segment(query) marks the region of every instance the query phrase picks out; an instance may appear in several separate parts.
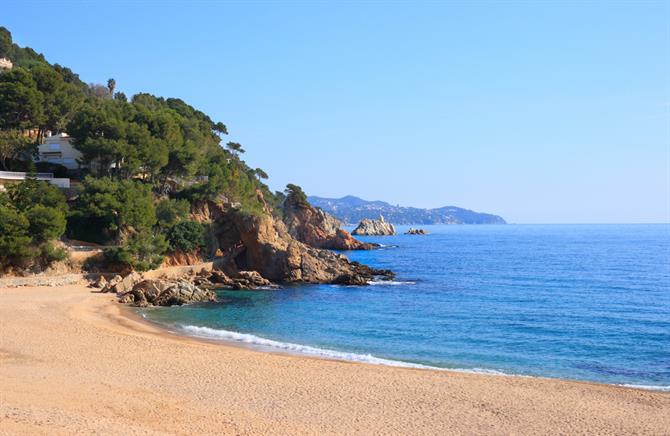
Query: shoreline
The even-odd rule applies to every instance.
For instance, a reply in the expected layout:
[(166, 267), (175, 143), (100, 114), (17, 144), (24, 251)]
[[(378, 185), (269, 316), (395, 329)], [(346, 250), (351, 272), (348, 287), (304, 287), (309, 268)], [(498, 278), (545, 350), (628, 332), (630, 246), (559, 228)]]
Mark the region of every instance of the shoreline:
[[(121, 313), (137, 322), (148, 325), (159, 330), (159, 333), (218, 345), (243, 349), (263, 353), (268, 353), (321, 360), (377, 366), (386, 366), (395, 368), (414, 369), (426, 371), (447, 372), (503, 377), (513, 377), (548, 380), (591, 384), (664, 393), (670, 391), (670, 386), (620, 383), (609, 383), (592, 380), (588, 380), (509, 373), (494, 369), (474, 368), (453, 368), (432, 366), (420, 363), (380, 357), (369, 354), (354, 353), (287, 342), (277, 341), (252, 334), (204, 327), (211, 330), (229, 333), (234, 335), (251, 336), (264, 341), (277, 343), (282, 345), (293, 346), (324, 352), (324, 354), (314, 354), (307, 352), (284, 349), (275, 346), (250, 343), (232, 339), (209, 337), (205, 335), (190, 334), (185, 331), (177, 329), (172, 330), (167, 326), (143, 316), (137, 312), (136, 308), (124, 306)], [(338, 357), (337, 355), (351, 355), (357, 357), (372, 358), (368, 361)], [(334, 353), (335, 355), (329, 357), (326, 353)]]
[(110, 294), (98, 294), (80, 284), (56, 288), (35, 287), (0, 289), (0, 379), (3, 385), (0, 404), (0, 434), (144, 433), (183, 434), (428, 434), (499, 433), (535, 434), (564, 433), (616, 433), (663, 434), (670, 426), (670, 394), (596, 383), (531, 377), (509, 377), (374, 365), (289, 354), (254, 351), (240, 346), (171, 333), (144, 320), (130, 308), (118, 304)]

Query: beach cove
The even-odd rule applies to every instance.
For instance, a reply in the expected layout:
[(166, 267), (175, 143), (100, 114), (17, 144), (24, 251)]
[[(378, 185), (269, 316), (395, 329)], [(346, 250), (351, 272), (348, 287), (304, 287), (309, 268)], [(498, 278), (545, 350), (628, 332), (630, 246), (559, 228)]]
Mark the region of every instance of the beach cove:
[(613, 434), (665, 434), (670, 426), (670, 394), (666, 393), (581, 382), (525, 377), (510, 377), (389, 367), (266, 353), (178, 336), (143, 323), (110, 295), (96, 294), (84, 286), (0, 288), (0, 384), (0, 434), (70, 434), (77, 433), (128, 434), (403, 434), (509, 433), (526, 434), (586, 433)]

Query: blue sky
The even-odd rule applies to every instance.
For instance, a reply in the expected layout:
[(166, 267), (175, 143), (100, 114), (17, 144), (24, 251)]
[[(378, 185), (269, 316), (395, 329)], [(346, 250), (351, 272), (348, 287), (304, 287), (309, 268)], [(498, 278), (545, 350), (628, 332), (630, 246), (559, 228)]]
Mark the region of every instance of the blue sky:
[(49, 61), (69, 66), (85, 81), (103, 83), (113, 76), (119, 89), (129, 95), (140, 91), (181, 98), (229, 126), (229, 139), (244, 144), (248, 164), (268, 171), (272, 188), (279, 189), (289, 182), (301, 185), (308, 194), (337, 197), (349, 194), (419, 207), (453, 205), (500, 214), (509, 221), (521, 223), (670, 222), (670, 1), (613, 2), (287, 2), (183, 3), (135, 2), (37, 2), (0, 0), (0, 24), (12, 31), (15, 41), (44, 53)]

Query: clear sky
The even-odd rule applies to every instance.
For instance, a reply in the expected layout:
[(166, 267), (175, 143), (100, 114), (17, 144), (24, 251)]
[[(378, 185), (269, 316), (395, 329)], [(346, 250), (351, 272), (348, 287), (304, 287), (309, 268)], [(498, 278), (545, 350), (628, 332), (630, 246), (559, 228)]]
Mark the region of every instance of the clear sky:
[(300, 184), (308, 194), (337, 197), (349, 194), (419, 207), (454, 205), (498, 214), (517, 223), (670, 222), (670, 1), (552, 2), (299, 2), (172, 3), (156, 2), (37, 2), (0, 0), (0, 24), (12, 31), (15, 41), (45, 54), (48, 60), (71, 67), (84, 81), (103, 83), (115, 77), (118, 89), (130, 95), (140, 91), (181, 98), (229, 126), (229, 139), (244, 144), (248, 164), (267, 170), (272, 188), (279, 189), (289, 182)]

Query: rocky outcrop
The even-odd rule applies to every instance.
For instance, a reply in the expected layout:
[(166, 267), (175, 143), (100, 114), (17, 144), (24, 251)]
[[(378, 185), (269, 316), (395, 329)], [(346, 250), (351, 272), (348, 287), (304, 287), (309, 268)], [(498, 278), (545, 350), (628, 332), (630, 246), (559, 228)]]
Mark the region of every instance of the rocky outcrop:
[(354, 238), (346, 231), (341, 228), (338, 220), (329, 214), (304, 202), (300, 202), (289, 196), (283, 204), (283, 221), (290, 235), (299, 241), (313, 247), (338, 250), (366, 250), (376, 248), (377, 244), (364, 243)]
[(381, 214), (379, 220), (370, 219), (366, 219), (362, 220), (356, 228), (352, 232), (353, 235), (373, 235), (377, 236), (394, 235), (396, 232), (394, 227), (391, 223), (387, 223)]
[[(390, 272), (371, 269), (350, 261), (344, 256), (326, 249), (311, 246), (292, 236), (283, 220), (266, 213), (245, 213), (223, 202), (210, 201), (199, 206), (198, 213), (194, 218), (209, 224), (210, 236), (215, 251), (222, 255), (216, 259), (217, 268), (232, 281), (229, 286), (241, 286), (231, 284), (236, 280), (246, 279), (241, 275), (245, 271), (256, 271), (262, 278), (274, 283), (288, 283), (293, 282), (359, 284), (369, 281), (375, 276), (389, 276)], [(319, 219), (315, 209), (307, 210), (314, 221)], [(327, 220), (318, 227), (334, 228), (331, 222)], [(297, 224), (293, 227), (296, 232), (305, 226)], [(251, 286), (258, 286), (251, 280)], [(316, 240), (309, 240), (317, 245)], [(300, 220), (297, 214), (294, 219)]]
[(405, 234), (410, 235), (427, 235), (428, 233), (425, 229), (421, 229), (411, 228), (405, 232)]
[(203, 289), (191, 283), (180, 281), (175, 282), (164, 280), (142, 280), (134, 285), (131, 290), (121, 293), (118, 297), (120, 302), (134, 305), (139, 307), (154, 306), (167, 306), (180, 305), (201, 302), (213, 302), (217, 301), (215, 293), (211, 290), (207, 289)]
[[(105, 283), (101, 278), (96, 287), (101, 287), (101, 292), (105, 293), (109, 293), (122, 294), (129, 291), (133, 288), (135, 284), (142, 280), (142, 275), (136, 272), (133, 272), (123, 277), (120, 275), (116, 275)], [(100, 286), (101, 281), (105, 286)]]
[(250, 215), (242, 216), (238, 215), (232, 219), (239, 233), (243, 249), (236, 258), (236, 263), (240, 269), (257, 271), (264, 277), (275, 282), (339, 283), (355, 282), (353, 280), (344, 280), (345, 276), (358, 276), (371, 278), (370, 271), (359, 268), (358, 264), (350, 262), (346, 257), (328, 250), (311, 247), (291, 237), (282, 221), (274, 220), (267, 215), (255, 216)]

